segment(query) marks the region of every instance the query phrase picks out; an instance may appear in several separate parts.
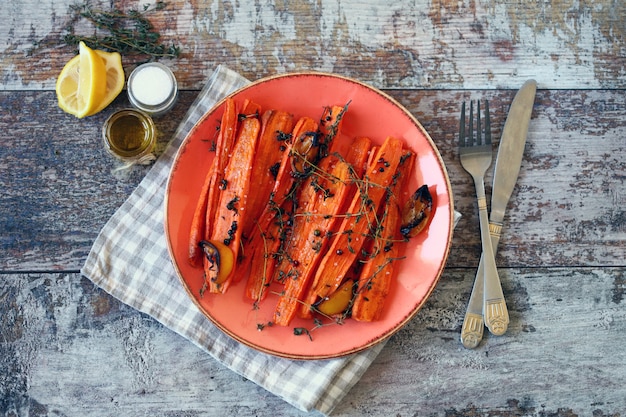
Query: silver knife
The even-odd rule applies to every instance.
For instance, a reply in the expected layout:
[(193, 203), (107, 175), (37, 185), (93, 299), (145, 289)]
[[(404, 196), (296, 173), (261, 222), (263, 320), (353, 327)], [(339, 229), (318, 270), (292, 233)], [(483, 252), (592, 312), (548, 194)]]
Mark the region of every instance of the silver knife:
[[(500, 236), (505, 210), (517, 180), (524, 151), (530, 118), (535, 98), (536, 88), (536, 80), (528, 80), (517, 93), (512, 103), (504, 126), (496, 160), (493, 182), (490, 219), (490, 229), (491, 241), (495, 257)], [(470, 298), (461, 333), (461, 339), (464, 346), (468, 348), (476, 348), (482, 339), (485, 323), (493, 334), (498, 335), (504, 334), (508, 328), (509, 317), (501, 287), (500, 282), (491, 283), (484, 280), (484, 271), (483, 256), (481, 256), (478, 269)]]

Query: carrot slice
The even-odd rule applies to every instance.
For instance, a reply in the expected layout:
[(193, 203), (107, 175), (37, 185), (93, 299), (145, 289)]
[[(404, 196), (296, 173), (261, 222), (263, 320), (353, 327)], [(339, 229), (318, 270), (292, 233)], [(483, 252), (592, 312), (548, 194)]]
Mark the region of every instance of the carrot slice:
[(261, 121), (262, 126), (251, 175), (255, 183), (250, 189), (246, 210), (248, 211), (247, 219), (243, 227), (243, 236), (250, 237), (254, 225), (254, 221), (260, 217), (266, 205), (275, 184), (283, 154), (286, 149), (285, 142), (293, 128), (293, 116), (288, 112), (273, 110), (264, 111)]
[[(250, 187), (251, 173), (251, 168), (260, 131), (260, 121), (256, 118), (245, 118), (241, 124), (233, 150), (224, 173), (224, 187), (220, 194), (219, 202), (213, 221), (213, 227), (210, 240), (222, 241), (233, 250), (234, 259), (237, 259), (241, 244), (242, 230), (240, 226), (245, 221), (248, 191)], [(233, 273), (222, 283), (216, 284), (217, 274), (208, 261), (204, 261), (205, 278), (209, 292), (225, 292), (232, 281)]]
[(342, 126), (344, 113), (348, 110), (349, 103), (343, 106), (334, 105), (325, 107), (320, 122), (320, 133), (322, 137), (320, 140), (328, 150), (335, 143), (334, 139), (340, 134)]
[(237, 113), (235, 101), (231, 98), (227, 98), (224, 104), (224, 112), (221, 119), (219, 132), (215, 146), (215, 157), (205, 179), (193, 216), (189, 239), (189, 252), (188, 259), (191, 265), (198, 267), (202, 266), (202, 253), (199, 243), (200, 241), (210, 239), (212, 223), (217, 205), (219, 201), (219, 187), (222, 181), (225, 167), (228, 160), (228, 154), (232, 148), (235, 137), (237, 122)]
[(302, 301), (309, 288), (312, 277), (329, 243), (329, 233), (340, 219), (338, 215), (342, 214), (356, 190), (355, 180), (361, 177), (361, 170), (372, 142), (367, 138), (358, 138), (352, 145), (352, 150), (345, 160), (335, 154), (331, 154), (320, 162), (318, 169), (304, 182), (294, 223), (294, 232), (287, 251), (287, 268), (283, 270), (284, 289), (278, 301), (274, 316), (274, 323), (285, 326), (289, 324), (303, 305)]
[(245, 99), (242, 108), (241, 113), (239, 116), (240, 119), (247, 117), (259, 117), (261, 111), (261, 107), (258, 103), (254, 102), (249, 99)]
[(215, 165), (215, 170), (210, 183), (207, 198), (206, 221), (205, 234), (204, 239), (209, 240), (212, 234), (213, 223), (219, 200), (221, 191), (224, 187), (224, 172), (229, 160), (229, 153), (232, 151), (236, 137), (238, 118), (236, 104), (232, 98), (228, 98), (225, 102), (225, 107), (220, 126), (220, 132), (216, 146)]
[(195, 267), (201, 267), (203, 263), (202, 258), (202, 250), (199, 244), (199, 242), (205, 238), (206, 220), (206, 215), (210, 185), (215, 174), (215, 166), (216, 159), (214, 159), (212, 165), (205, 178), (200, 195), (198, 198), (192, 221), (189, 237), (189, 249), (188, 260), (191, 265)]
[(266, 230), (259, 233), (257, 238), (262, 239), (260, 243), (253, 246), (247, 258), (250, 265), (248, 278), (246, 285), (245, 293), (247, 297), (257, 303), (265, 299), (274, 274), (276, 264), (275, 257), (280, 248), (285, 231), (289, 216), (278, 212), (275, 219)]
[(388, 186), (391, 184), (402, 154), (402, 141), (393, 137), (388, 137), (375, 155), (372, 162), (368, 167), (363, 182), (353, 200), (349, 210), (350, 215), (344, 219), (328, 251), (322, 260), (316, 273), (314, 290), (318, 297), (323, 298), (338, 289), (358, 255), (369, 232), (369, 227), (375, 222), (377, 210)]
[[(283, 224), (283, 211), (281, 207), (290, 195), (296, 178), (292, 175), (292, 159), (291, 150), (292, 142), (289, 142), (282, 158), (275, 182), (268, 201), (262, 213), (258, 219), (253, 219), (256, 226), (252, 228), (251, 234), (247, 242), (247, 249), (243, 263), (243, 270), (250, 269), (246, 290), (247, 295), (254, 301), (259, 301), (265, 297), (269, 277), (272, 277), (274, 269), (274, 262), (270, 263), (266, 262), (267, 257), (279, 251), (277, 245), (284, 244), (284, 237), (273, 241), (271, 247), (266, 247), (268, 236), (276, 235), (280, 236), (284, 234), (286, 230), (275, 231), (270, 234), (265, 234), (274, 225)], [(316, 132), (319, 126), (312, 118), (304, 117), (298, 120), (291, 133), (292, 138), (297, 138), (309, 132)], [(259, 261), (258, 257), (263, 257), (263, 262)]]
[(400, 244), (403, 240), (400, 232), (401, 214), (401, 205), (398, 198), (408, 182), (415, 160), (415, 153), (410, 152), (404, 154), (385, 204), (380, 228), (381, 236), (371, 241), (369, 248), (370, 258), (365, 260), (359, 277), (357, 289), (353, 304), (351, 317), (358, 321), (375, 321), (381, 317), (394, 275), (396, 263), (401, 253)]

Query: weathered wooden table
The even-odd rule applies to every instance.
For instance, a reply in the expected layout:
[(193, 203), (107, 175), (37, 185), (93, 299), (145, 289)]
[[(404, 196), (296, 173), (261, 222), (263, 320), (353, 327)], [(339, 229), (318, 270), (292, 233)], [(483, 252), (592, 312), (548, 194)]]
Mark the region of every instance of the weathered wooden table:
[[(462, 213), (445, 272), (427, 304), (409, 324), (390, 339), (384, 350), (335, 411), (336, 416), (498, 415), (503, 416), (618, 416), (626, 412), (626, 243), (626, 93), (626, 5), (620, 1), (555, 2), (362, 0), (223, 2), (173, 0), (149, 17), (167, 42), (181, 46), (180, 58), (166, 61), (176, 73), (183, 93), (173, 112), (157, 121), (163, 146), (215, 65), (223, 63), (250, 79), (297, 70), (319, 70), (350, 76), (385, 90), (417, 116), (437, 144), (449, 171), (457, 210)], [(295, 416), (303, 413), (233, 373), (178, 335), (106, 294), (78, 273), (97, 233), (145, 174), (147, 167), (136, 167), (124, 176), (110, 174), (114, 163), (106, 154), (99, 139), (101, 125), (111, 110), (129, 106), (124, 93), (104, 112), (80, 121), (58, 109), (53, 87), (57, 74), (74, 52), (61, 41), (73, 1), (8, 0), (0, 4), (1, 76), (0, 119), (0, 416), (131, 416), (146, 415)], [(491, 101), (493, 132), (498, 139), (515, 90), (531, 77), (539, 83), (521, 173), (507, 213), (497, 260), (512, 319), (508, 333), (500, 338), (487, 335), (476, 350), (463, 349), (458, 336), (481, 250), (472, 181), (459, 165), (456, 133), (461, 100), (485, 98)], [(115, 6), (125, 9), (142, 6), (133, 1), (115, 1)], [(125, 57), (125, 66), (132, 67), (137, 61)]]

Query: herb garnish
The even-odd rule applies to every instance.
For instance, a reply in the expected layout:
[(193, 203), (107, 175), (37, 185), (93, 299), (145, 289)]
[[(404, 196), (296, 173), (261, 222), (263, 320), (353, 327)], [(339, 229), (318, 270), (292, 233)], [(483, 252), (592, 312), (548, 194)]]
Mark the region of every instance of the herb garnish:
[[(108, 11), (94, 8), (88, 0), (81, 4), (70, 5), (70, 10), (72, 14), (69, 25), (64, 29), (68, 32), (64, 35), (63, 40), (67, 45), (76, 46), (82, 41), (92, 48), (118, 52), (123, 55), (132, 55), (147, 56), (148, 61), (163, 58), (177, 58), (180, 54), (180, 47), (173, 45), (166, 46), (161, 41), (161, 36), (154, 28), (151, 22), (146, 17), (146, 13), (163, 10), (167, 5), (166, 1), (159, 0), (153, 5), (147, 4), (143, 6), (143, 10), (131, 9), (127, 12), (115, 7)], [(81, 19), (85, 19), (93, 24), (97, 32), (91, 36), (76, 35), (76, 25)], [(103, 35), (102, 32), (109, 32)]]

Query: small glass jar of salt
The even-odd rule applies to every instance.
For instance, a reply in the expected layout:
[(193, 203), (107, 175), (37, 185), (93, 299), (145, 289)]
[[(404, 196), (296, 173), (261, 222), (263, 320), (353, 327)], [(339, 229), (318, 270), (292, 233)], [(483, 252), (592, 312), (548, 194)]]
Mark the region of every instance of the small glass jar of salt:
[(164, 65), (155, 62), (151, 62), (139, 66), (133, 70), (128, 80), (127, 87), (127, 91), (130, 102), (135, 107), (155, 117), (162, 115), (171, 109), (176, 102), (178, 95), (177, 81), (174, 75), (170, 69)]

